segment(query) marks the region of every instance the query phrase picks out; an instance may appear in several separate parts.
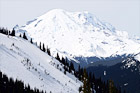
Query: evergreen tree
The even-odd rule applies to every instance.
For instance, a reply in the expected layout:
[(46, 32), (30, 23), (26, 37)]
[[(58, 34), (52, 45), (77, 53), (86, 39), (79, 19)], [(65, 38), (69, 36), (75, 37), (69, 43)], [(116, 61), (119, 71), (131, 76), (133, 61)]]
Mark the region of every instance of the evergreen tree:
[(22, 37), (20, 33), (19, 37)]
[(109, 80), (109, 93), (116, 93), (116, 91), (113, 80)]
[(46, 52), (44, 51), (46, 50), (45, 47), (43, 42), (43, 47), (42, 51)]
[(80, 86), (79, 89), (79, 93), (82, 91), (82, 86)]
[[(63, 56), (60, 62), (64, 65), (66, 65), (66, 61)], [(58, 56), (59, 56), (59, 55), (58, 54)]]
[(8, 77), (4, 74), (2, 74), (1, 70), (0, 72), (0, 93), (45, 93), (43, 91), (39, 91), (39, 89), (34, 88), (36, 89), (31, 89), (28, 83), (28, 86), (25, 85), (25, 87), (23, 82), (16, 79), (16, 80), (15, 82), (12, 78), (8, 79)]
[(32, 37), (30, 41), (31, 43), (32, 44), (33, 44)]
[(39, 46), (40, 50), (42, 50), (41, 43), (41, 41)]
[(24, 31), (23, 38), (27, 40), (28, 40)]
[(73, 63), (71, 61), (70, 66), (70, 68), (74, 71), (75, 71)]
[(79, 64), (78, 68), (78, 72), (77, 70), (78, 75), (78, 79), (81, 80), (81, 75), (80, 71), (81, 69)]
[(49, 48), (47, 46), (47, 51), (48, 55), (52, 56), (51, 55), (51, 53)]
[[(4, 28), (0, 28), (0, 33), (7, 35), (8, 35), (9, 30), (8, 32), (8, 30)], [(10, 33), (10, 35), (11, 35), (11, 34)]]
[(57, 54), (56, 59), (59, 61), (61, 61), (58, 53)]
[(64, 73), (66, 76), (66, 70), (64, 68)]
[(79, 76), (79, 80), (81, 81), (83, 76), (83, 69), (82, 67), (81, 69), (79, 64), (79, 68), (78, 72)]
[(91, 93), (91, 88), (89, 84), (88, 77), (86, 70), (87, 69), (84, 69), (83, 78), (83, 91), (82, 89), (83, 93)]
[(11, 33), (11, 36), (15, 36), (15, 30), (13, 29)]

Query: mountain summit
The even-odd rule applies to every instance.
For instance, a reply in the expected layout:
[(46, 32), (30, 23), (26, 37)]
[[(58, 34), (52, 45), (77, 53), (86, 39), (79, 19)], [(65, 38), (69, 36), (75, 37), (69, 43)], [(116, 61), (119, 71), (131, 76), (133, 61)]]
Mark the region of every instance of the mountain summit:
[(51, 48), (51, 52), (55, 57), (57, 52), (58, 53), (62, 56), (64, 56), (68, 58), (68, 59), (72, 59), (76, 57), (93, 57), (104, 58), (112, 56), (121, 55), (135, 54), (139, 52), (140, 52), (140, 41), (130, 38), (127, 32), (121, 31), (116, 30), (111, 24), (104, 22), (100, 21), (97, 17), (88, 12), (70, 12), (60, 9), (54, 9), (39, 17), (27, 22), (24, 26), (18, 27), (17, 31), (17, 35), (22, 34), (24, 33), (22, 32), (26, 32), (28, 38), (33, 38), (33, 41), (38, 43), (41, 42), (43, 43), (50, 48)]

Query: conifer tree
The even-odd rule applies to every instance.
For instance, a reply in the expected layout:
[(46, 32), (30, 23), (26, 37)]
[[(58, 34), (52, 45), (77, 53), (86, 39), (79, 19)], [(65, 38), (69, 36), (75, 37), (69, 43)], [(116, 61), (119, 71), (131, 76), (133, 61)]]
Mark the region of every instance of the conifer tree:
[(15, 30), (13, 29), (11, 33), (11, 36), (15, 36)]
[(83, 93), (91, 93), (91, 89), (89, 88), (91, 88), (89, 84), (88, 77), (86, 70), (87, 69), (84, 69), (83, 76), (83, 91), (82, 89)]
[(70, 68), (74, 71), (75, 71), (73, 63), (71, 61), (70, 66)]
[(32, 44), (33, 44), (32, 37), (30, 41), (31, 43)]
[(56, 58), (59, 62), (60, 60), (60, 58), (58, 52)]
[(42, 50), (41, 43), (41, 41), (39, 46), (40, 50)]
[(46, 52), (44, 51), (46, 50), (45, 47), (43, 42), (43, 47), (42, 51)]
[(11, 77), (10, 79), (4, 74), (2, 74), (1, 70), (0, 73), (0, 93), (45, 93), (43, 91), (39, 91), (39, 89), (33, 88), (35, 89), (31, 89), (29, 85), (29, 84), (24, 86), (24, 83), (23, 82), (16, 79), (15, 82)]
[(51, 53), (49, 48), (48, 47), (47, 45), (47, 51), (48, 55), (52, 56), (51, 55)]
[(24, 31), (23, 38), (27, 40), (28, 40)]
[(81, 76), (80, 71), (81, 69), (79, 64), (78, 68), (78, 72), (77, 70), (78, 75), (78, 79), (81, 80)]
[(79, 89), (79, 93), (82, 91), (82, 86), (80, 86)]
[(22, 37), (20, 33), (19, 37)]
[(116, 90), (115, 89), (113, 80), (109, 80), (109, 93), (116, 93)]
[[(64, 58), (63, 56), (60, 62), (62, 62), (62, 64), (66, 65), (66, 60)], [(58, 54), (58, 56), (59, 56), (59, 55)]]

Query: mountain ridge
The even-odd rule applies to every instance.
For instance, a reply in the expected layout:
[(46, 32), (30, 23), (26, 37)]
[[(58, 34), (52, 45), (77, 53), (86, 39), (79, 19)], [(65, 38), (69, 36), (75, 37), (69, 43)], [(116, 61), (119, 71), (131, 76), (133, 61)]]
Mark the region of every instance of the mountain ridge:
[(21, 34), (25, 31), (29, 39), (33, 37), (33, 41), (38, 43), (41, 42), (51, 48), (52, 55), (54, 56), (58, 53), (62, 56), (69, 58), (67, 59), (72, 59), (75, 57), (96, 57), (100, 58), (102, 57), (104, 58), (112, 56), (128, 54), (134, 54), (138, 53), (139, 50), (140, 52), (140, 45), (139, 40), (135, 40), (130, 38), (127, 32), (122, 32), (115, 29), (115, 27), (111, 26), (111, 25), (104, 22), (101, 22), (99, 19), (88, 12), (70, 12), (60, 9), (54, 9), (39, 17), (38, 17), (31, 21), (29, 21), (23, 26), (19, 27), (16, 31), (17, 31), (17, 35)]
[(102, 77), (102, 80), (107, 81), (105, 80), (112, 79), (117, 86), (121, 87), (122, 90), (126, 90), (126, 92), (130, 93), (134, 92), (132, 93), (138, 93), (140, 92), (139, 88), (140, 90), (140, 79), (139, 81), (140, 75), (140, 53), (138, 53), (138, 54), (130, 56), (126, 56), (128, 57), (121, 59), (123, 60), (117, 60), (113, 61), (118, 63), (116, 64), (108, 67), (103, 65), (98, 66), (94, 65), (89, 65), (91, 66), (87, 67), (87, 71), (90, 72), (95, 73), (95, 76), (98, 77)]

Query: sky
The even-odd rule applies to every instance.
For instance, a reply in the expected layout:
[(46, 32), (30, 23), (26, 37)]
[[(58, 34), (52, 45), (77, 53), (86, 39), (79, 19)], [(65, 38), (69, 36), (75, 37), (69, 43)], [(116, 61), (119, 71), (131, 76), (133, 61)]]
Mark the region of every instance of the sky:
[(53, 9), (62, 9), (73, 12), (86, 11), (88, 11), (93, 14), (101, 20), (109, 23), (113, 25), (117, 30), (126, 31), (132, 36), (133, 35), (139, 36), (140, 38), (140, 0), (0, 0), (0, 27), (5, 27), (9, 29), (11, 29), (17, 24), (20, 26), (24, 25), (26, 22), (44, 14), (49, 11)]

